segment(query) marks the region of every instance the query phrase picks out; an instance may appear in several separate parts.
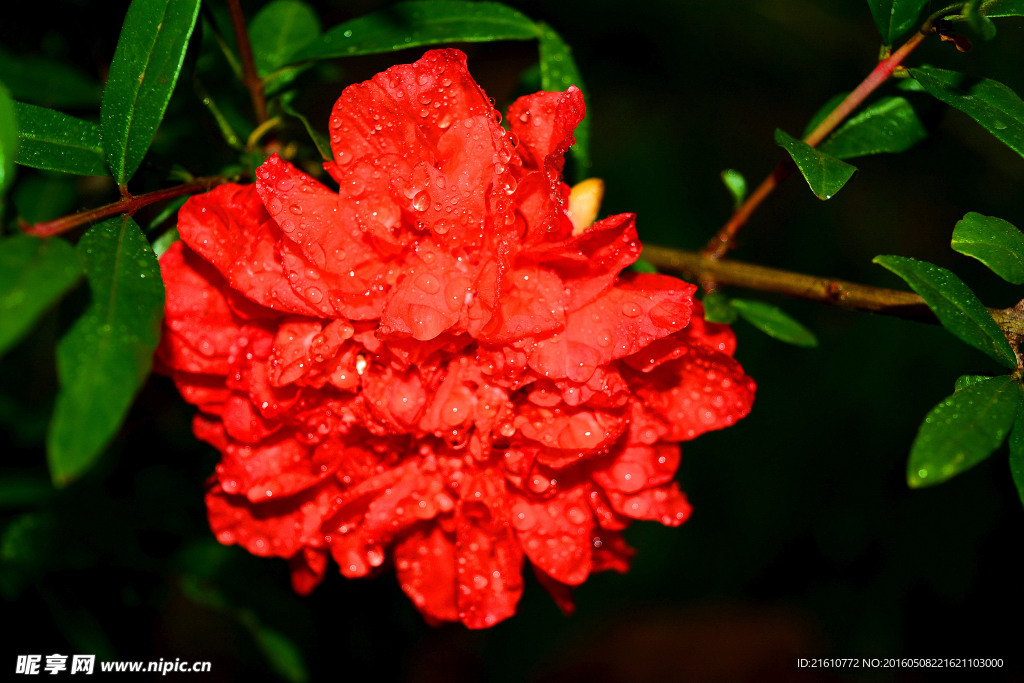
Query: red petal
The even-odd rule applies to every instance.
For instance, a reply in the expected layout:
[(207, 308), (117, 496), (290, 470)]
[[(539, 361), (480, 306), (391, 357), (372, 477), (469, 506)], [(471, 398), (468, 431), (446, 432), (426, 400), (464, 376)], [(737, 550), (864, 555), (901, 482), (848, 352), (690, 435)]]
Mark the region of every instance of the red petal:
[(581, 91), (573, 85), (566, 92), (540, 92), (517, 99), (509, 109), (508, 118), (512, 132), (520, 139), (520, 152), (526, 164), (538, 169), (548, 168), (561, 175), (563, 163), (562, 157), (575, 140), (572, 133), (585, 115), (586, 109)]
[(300, 595), (308, 595), (323, 579), (326, 569), (328, 554), (322, 550), (305, 547), (289, 560), (293, 589)]
[(472, 479), (467, 476), (457, 510), (456, 578), (458, 585), (457, 600), (460, 620), (469, 628), (485, 628), (513, 615), (523, 589), (522, 575), (522, 551), (503, 511), (506, 494), (503, 480), (491, 472), (483, 472)]
[(455, 568), (456, 564), (455, 545), (451, 536), (435, 525), (425, 528), (421, 526), (411, 530), (395, 547), (395, 564), (397, 577), (401, 587), (428, 621), (433, 623), (459, 620), (459, 611), (456, 598), (456, 585)]
[(569, 585), (578, 585), (585, 581), (591, 570), (592, 537), (594, 528), (594, 520), (586, 500), (586, 493), (584, 487), (578, 487), (559, 493), (547, 502), (535, 502), (525, 497), (513, 494), (512, 498), (511, 517), (523, 548), (532, 563), (556, 580)]
[(608, 499), (617, 512), (629, 518), (658, 521), (667, 526), (678, 526), (689, 516), (691, 508), (676, 483), (672, 482), (668, 485), (647, 489), (634, 494), (622, 494), (615, 491), (607, 491)]

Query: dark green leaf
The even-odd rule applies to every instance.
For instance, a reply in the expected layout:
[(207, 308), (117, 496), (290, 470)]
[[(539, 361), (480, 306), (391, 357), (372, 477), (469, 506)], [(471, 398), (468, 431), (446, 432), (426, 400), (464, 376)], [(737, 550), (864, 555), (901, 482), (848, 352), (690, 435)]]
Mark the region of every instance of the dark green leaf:
[[(570, 49), (558, 33), (546, 24), (538, 23), (539, 37), (539, 51), (541, 82), (541, 89), (545, 91), (563, 91), (575, 85), (586, 95), (586, 90)], [(571, 150), (579, 166), (585, 169), (590, 166), (589, 147), (589, 116), (579, 123), (574, 133), (576, 141)]]
[(290, 639), (280, 632), (260, 624), (252, 629), (253, 635), (260, 649), (266, 657), (274, 671), (281, 677), (291, 683), (303, 683), (309, 680), (309, 674), (300, 648)]
[(955, 381), (955, 391), (960, 391), (960, 390), (991, 378), (989, 376), (981, 375), (962, 375)]
[(904, 151), (927, 137), (927, 132), (910, 103), (902, 97), (886, 97), (875, 102), (849, 120), (829, 136), (818, 146), (819, 150), (840, 159), (845, 159), (880, 153), (896, 153)]
[(990, 455), (1003, 442), (1013, 423), (1020, 399), (1020, 392), (1018, 382), (1009, 375), (987, 379), (964, 388), (947, 398), (930, 411), (922, 424), (912, 447), (907, 470), (908, 484), (913, 487), (938, 484), (975, 465)]
[(801, 138), (806, 138), (820, 123), (826, 119), (829, 114), (850, 94), (848, 93), (841, 93), (834, 96), (825, 103), (812, 117), (805, 128)]
[(714, 293), (705, 296), (702, 300), (704, 311), (704, 317), (707, 322), (730, 324), (734, 322), (738, 315), (737, 309), (732, 306), (729, 298), (720, 293)]
[(103, 138), (106, 156), (115, 180), (119, 185), (127, 182), (137, 169), (150, 146), (162, 119), (182, 66), (186, 49), (198, 15), (199, 0), (133, 0), (126, 15), (104, 93), (101, 110)]
[(11, 54), (0, 48), (0, 80), (9, 88), (11, 95), (14, 99), (51, 107), (80, 108), (93, 107), (100, 101), (101, 87), (97, 81), (75, 68), (63, 63), (42, 58)]
[(844, 186), (857, 170), (855, 167), (816, 149), (804, 142), (796, 139), (781, 130), (776, 130), (775, 141), (788, 152), (815, 195), (820, 199), (825, 200), (829, 199)]
[(14, 103), (5, 87), (0, 82), (0, 211), (4, 206), (3, 193), (12, 180), (18, 145), (18, 123)]
[(1024, 396), (1019, 399), (1017, 413), (1009, 440), (1009, 463), (1012, 477), (1017, 489), (1020, 499), (1024, 503)]
[(259, 11), (252, 20), (249, 30), (254, 59), (260, 76), (265, 76), (289, 63), (291, 56), (318, 37), (321, 31), (320, 23), (314, 11), (306, 4), (297, 0), (275, 0)]
[(651, 263), (640, 256), (630, 267), (630, 269), (637, 272), (648, 273), (658, 273), (658, 269)]
[(930, 67), (923, 67), (908, 70), (928, 93), (940, 100), (968, 114), (993, 135), (1020, 155), (1024, 157), (1024, 103), (1009, 87), (989, 79), (982, 79), (964, 86), (957, 84), (964, 77), (958, 73)]
[(59, 173), (43, 173), (30, 174), (20, 180), (17, 184), (12, 195), (12, 201), (19, 217), (30, 224), (50, 220), (70, 213), (79, 206), (79, 200), (75, 185), (75, 176)]
[(884, 45), (891, 45), (916, 25), (919, 16), (923, 7), (927, 4), (927, 0), (868, 0), (871, 13), (880, 32)]
[(83, 175), (107, 175), (108, 171), (101, 138), (100, 127), (96, 124), (73, 117), (54, 110), (23, 103), (15, 103), (18, 120), (19, 146), (15, 161), (24, 166)]
[(0, 318), (4, 322), (0, 327), (0, 354), (4, 353), (28, 331), (36, 320), (76, 283), (81, 273), (81, 265), (73, 247), (62, 239), (56, 238), (46, 240), (26, 235), (17, 235), (0, 240)]
[(1012, 224), (999, 218), (986, 216), (975, 212), (969, 212), (956, 225), (953, 232), (951, 247), (956, 251), (979, 260), (1004, 279), (1014, 284), (1024, 284), (1024, 234)]
[(805, 347), (815, 347), (818, 343), (816, 337), (811, 331), (778, 308), (759, 301), (740, 299), (732, 299), (730, 304), (743, 319), (770, 336), (784, 342)]
[(981, 0), (971, 0), (964, 5), (962, 10), (971, 29), (979, 35), (985, 40), (990, 40), (995, 37), (997, 31), (993, 22), (980, 11)]
[(301, 49), (292, 56), (293, 61), (334, 58), (355, 55), (388, 52), (415, 47), (457, 42), (487, 42), (499, 40), (525, 40), (538, 38), (538, 28), (532, 21), (520, 12), (499, 3), (440, 0), (432, 2), (404, 2), (357, 18), (334, 27), (326, 32), (317, 40)]
[(0, 481), (0, 510), (7, 510), (21, 508), (37, 504), (47, 499), (54, 491), (51, 482), (36, 474), (22, 473), (14, 473), (6, 471)]
[(988, 0), (981, 3), (980, 11), (984, 16), (992, 18), (1005, 17), (1024, 16), (1024, 0)]
[(308, 118), (297, 111), (293, 108), (291, 103), (294, 97), (293, 93), (288, 93), (280, 98), (281, 106), (284, 111), (298, 120), (302, 123), (311, 139), (324, 160), (330, 161), (333, 158), (330, 143), (330, 139), (324, 134), (315, 129), (308, 120)]
[(163, 255), (172, 244), (180, 240), (180, 235), (176, 227), (173, 227), (156, 239), (152, 244), (155, 255), (159, 258)]
[(731, 169), (726, 169), (721, 172), (721, 179), (732, 196), (733, 197), (734, 207), (738, 209), (742, 204), (747, 192), (747, 187), (745, 179), (742, 174), (735, 170)]
[(156, 258), (137, 224), (129, 216), (118, 216), (93, 226), (82, 238), (77, 247), (83, 262), (91, 293), (91, 304), (57, 345), (57, 368), (61, 386), (47, 440), (48, 458), (52, 477), (57, 485), (66, 485), (86, 471), (94, 462), (118, 429), (134, 397), (149, 373), (153, 353), (159, 340), (164, 291)]
[(953, 273), (936, 265), (910, 258), (890, 255), (875, 256), (874, 262), (886, 268), (900, 277), (918, 294), (924, 299), (946, 329), (963, 341), (980, 350), (1007, 367), (1015, 369), (1017, 365), (1015, 355), (1006, 338), (987, 310), (968, 287)]

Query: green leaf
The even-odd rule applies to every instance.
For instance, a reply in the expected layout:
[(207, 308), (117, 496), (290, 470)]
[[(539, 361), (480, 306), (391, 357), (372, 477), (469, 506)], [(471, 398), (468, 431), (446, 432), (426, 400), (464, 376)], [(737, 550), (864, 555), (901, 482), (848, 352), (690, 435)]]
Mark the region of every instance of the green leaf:
[(439, 0), (432, 2), (404, 2), (359, 17), (329, 29), (319, 39), (299, 50), (292, 57), (292, 61), (332, 58), (365, 54), (381, 53), (422, 46), (458, 42), (487, 42), (499, 40), (526, 40), (538, 38), (538, 27), (525, 15), (507, 6), (493, 2), (474, 2), (451, 0)]
[(969, 212), (956, 225), (953, 232), (951, 247), (957, 252), (976, 258), (1005, 280), (1017, 285), (1024, 284), (1024, 234), (1018, 229), (1007, 221), (973, 212)]
[(4, 322), (0, 327), (0, 354), (4, 353), (26, 333), (40, 316), (77, 282), (81, 274), (81, 265), (73, 247), (64, 240), (57, 238), (46, 240), (22, 234), (0, 240), (0, 318)]
[(120, 185), (126, 183), (138, 168), (150, 146), (162, 119), (182, 66), (186, 49), (198, 15), (199, 0), (133, 0), (125, 18), (103, 96), (101, 111), (103, 139), (107, 159), (115, 180)]
[(90, 306), (57, 344), (57, 368), (60, 388), (47, 440), (48, 459), (52, 478), (57, 485), (64, 486), (85, 472), (96, 460), (118, 429), (133, 400), (149, 373), (153, 354), (159, 340), (164, 298), (164, 290), (157, 261), (139, 226), (129, 216), (118, 216), (93, 226), (80, 240), (77, 249), (83, 262), (91, 293)]
[(18, 122), (14, 103), (5, 87), (0, 82), (0, 211), (4, 205), (3, 194), (13, 177), (14, 166), (18, 145)]
[(746, 196), (747, 191), (747, 187), (745, 179), (741, 173), (732, 169), (726, 169), (721, 172), (721, 178), (727, 189), (733, 197), (734, 208), (737, 209), (741, 206)]
[[(541, 83), (541, 89), (545, 91), (563, 91), (574, 85), (581, 90), (586, 98), (586, 90), (577, 66), (572, 56), (571, 50), (559, 34), (546, 24), (538, 22), (539, 38), (539, 52)], [(570, 150), (582, 170), (590, 167), (589, 145), (589, 117), (585, 117), (574, 130), (576, 142)]]
[(67, 174), (42, 172), (28, 175), (20, 180), (13, 191), (11, 199), (19, 217), (30, 224), (46, 221), (71, 213), (79, 206), (79, 198), (75, 186), (76, 177)]
[(963, 6), (962, 10), (971, 29), (979, 35), (985, 40), (990, 40), (995, 37), (997, 31), (993, 22), (980, 11), (981, 0), (971, 0)]
[(1024, 157), (1024, 102), (1007, 86), (990, 79), (982, 79), (962, 88), (958, 83), (963, 78), (962, 74), (930, 67), (909, 69), (910, 73), (929, 94), (969, 115), (993, 135), (1020, 155)]
[(738, 310), (732, 306), (728, 297), (720, 293), (707, 294), (702, 300), (704, 310), (704, 317), (707, 322), (730, 324), (734, 322), (738, 315)]
[(1009, 463), (1012, 477), (1017, 489), (1020, 499), (1024, 504), (1024, 396), (1020, 396), (1017, 413), (1009, 440)]
[(94, 107), (100, 101), (101, 85), (83, 72), (63, 63), (43, 58), (11, 54), (0, 47), (0, 81), (6, 85), (14, 99), (51, 107), (82, 108)]
[(816, 149), (801, 140), (797, 140), (778, 128), (775, 133), (775, 142), (786, 149), (813, 192), (821, 200), (829, 199), (844, 186), (857, 170), (855, 167)]
[(1007, 17), (1024, 16), (1024, 0), (988, 0), (981, 3), (980, 11), (985, 16), (991, 18)]
[(953, 273), (936, 265), (911, 258), (891, 255), (876, 256), (873, 262), (883, 266), (901, 278), (918, 294), (923, 298), (945, 328), (960, 339), (985, 353), (1008, 368), (1015, 369), (1017, 365), (1015, 355), (1002, 331), (973, 292)]
[(320, 35), (321, 29), (319, 20), (313, 10), (306, 3), (295, 0), (275, 0), (259, 11), (251, 21), (249, 32), (254, 58), (258, 72), (261, 77), (265, 76), (289, 63), (290, 58), (301, 48), (310, 43)]
[(294, 109), (291, 103), (294, 98), (295, 93), (287, 93), (280, 98), (281, 106), (284, 112), (300, 121), (303, 125), (318, 151), (325, 161), (330, 161), (333, 157), (328, 136), (315, 129), (306, 116)]
[(158, 259), (169, 249), (172, 244), (180, 240), (180, 235), (176, 227), (173, 227), (152, 242), (154, 253)]
[(845, 159), (874, 154), (903, 152), (927, 137), (927, 132), (910, 103), (903, 97), (886, 97), (873, 103), (849, 120), (830, 135), (817, 148), (839, 159)]
[(289, 638), (280, 632), (260, 624), (251, 629), (258, 646), (265, 656), (278, 676), (292, 683), (304, 683), (309, 680), (309, 675), (301, 649)]
[(643, 273), (659, 273), (658, 269), (650, 262), (644, 258), (640, 257), (630, 266), (630, 270)]
[(926, 5), (928, 0), (868, 0), (869, 7), (876, 24), (880, 32), (884, 45), (891, 45), (912, 28), (914, 28), (922, 9)]
[(778, 308), (759, 301), (740, 299), (731, 299), (730, 304), (739, 314), (746, 321), (770, 336), (784, 342), (805, 347), (815, 347), (818, 343), (816, 337), (811, 331)]
[(929, 412), (921, 426), (911, 449), (907, 472), (908, 484), (913, 488), (941, 483), (982, 461), (1001, 445), (1012, 425), (1021, 399), (1018, 381), (1009, 376), (1001, 376), (980, 381), (962, 389), (944, 400)]
[(989, 376), (981, 375), (962, 375), (955, 381), (955, 391), (959, 391), (965, 388), (986, 380), (991, 378)]
[(99, 125), (52, 110), (25, 103), (15, 103), (19, 127), (19, 146), (15, 161), (19, 164), (30, 167), (82, 175), (104, 175), (108, 174)]

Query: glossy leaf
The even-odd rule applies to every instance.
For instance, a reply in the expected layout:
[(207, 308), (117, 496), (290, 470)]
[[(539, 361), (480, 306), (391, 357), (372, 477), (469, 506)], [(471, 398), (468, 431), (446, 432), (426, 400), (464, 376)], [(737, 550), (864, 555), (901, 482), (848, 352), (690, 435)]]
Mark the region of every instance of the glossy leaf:
[(1009, 440), (1009, 462), (1011, 474), (1021, 500), (1024, 504), (1024, 396), (1022, 396)]
[(912, 487), (928, 486), (943, 482), (985, 459), (1002, 444), (1014, 421), (1021, 398), (1018, 382), (1009, 375), (987, 379), (967, 386), (944, 400), (929, 412), (921, 426), (911, 449), (907, 472), (908, 484)]
[(107, 160), (115, 180), (119, 185), (127, 182), (138, 168), (150, 146), (162, 119), (177, 80), (198, 14), (200, 0), (133, 0), (126, 15), (103, 96), (101, 111), (103, 138)]
[[(545, 91), (563, 91), (574, 85), (581, 90), (586, 98), (586, 89), (570, 49), (561, 36), (545, 23), (538, 23), (539, 37), (539, 56), (541, 80), (541, 89)], [(579, 166), (585, 169), (590, 166), (589, 145), (590, 117), (585, 117), (573, 131), (577, 142), (572, 146), (571, 151)]]
[(6, 85), (15, 100), (26, 101), (43, 106), (70, 108), (82, 108), (93, 107), (99, 103), (102, 89), (97, 81), (78, 69), (61, 62), (38, 57), (10, 54), (0, 46), (0, 81)]
[(839, 93), (828, 100), (812, 117), (805, 128), (801, 137), (805, 138), (838, 106), (850, 93)]
[(770, 336), (781, 341), (803, 347), (815, 347), (818, 343), (816, 337), (811, 331), (778, 308), (759, 301), (740, 299), (732, 299), (729, 304), (746, 321)]
[(936, 265), (911, 258), (891, 255), (876, 256), (874, 262), (886, 268), (900, 277), (918, 294), (923, 298), (945, 328), (960, 339), (987, 354), (998, 362), (1012, 369), (1016, 368), (1016, 358), (1006, 338), (987, 310), (972, 291), (953, 273)]
[(289, 63), (290, 58), (301, 48), (310, 43), (320, 35), (321, 29), (319, 20), (313, 10), (306, 3), (295, 0), (275, 0), (259, 11), (252, 20), (249, 30), (255, 63), (260, 76), (265, 76)]
[(926, 5), (928, 0), (868, 0), (869, 8), (882, 37), (883, 43), (890, 46), (911, 29), (915, 27), (922, 9)]
[(997, 31), (993, 22), (981, 12), (980, 8), (982, 3), (981, 0), (971, 0), (964, 5), (962, 10), (971, 29), (985, 40), (990, 40), (995, 37)]
[(23, 103), (15, 103), (18, 123), (19, 146), (15, 161), (20, 165), (81, 175), (104, 175), (108, 174), (99, 125), (54, 110)]
[(147, 377), (160, 334), (164, 292), (157, 261), (139, 226), (129, 216), (118, 216), (93, 226), (76, 246), (84, 265), (92, 299), (85, 312), (57, 344), (57, 366), (60, 388), (47, 441), (48, 458), (52, 478), (57, 485), (66, 485), (85, 472), (96, 460), (118, 429), (135, 395)]
[(732, 169), (726, 169), (721, 172), (721, 178), (726, 187), (733, 198), (734, 208), (739, 208), (742, 204), (746, 196), (747, 191), (747, 187), (745, 179), (741, 173)]
[(927, 137), (927, 132), (910, 103), (903, 97), (886, 97), (873, 103), (840, 127), (819, 144), (818, 149), (839, 159), (845, 159), (881, 153), (898, 153), (906, 150)]
[(14, 103), (5, 87), (0, 82), (0, 210), (4, 206), (3, 193), (11, 183), (13, 176), (15, 159), (19, 142), (18, 137), (18, 122)]
[(987, 0), (981, 3), (980, 11), (984, 16), (992, 18), (1007, 17), (1024, 16), (1024, 0)]
[(788, 152), (815, 195), (822, 200), (830, 199), (846, 184), (856, 171), (855, 167), (832, 156), (816, 149), (804, 142), (796, 139), (781, 130), (775, 130), (775, 141)]
[(1014, 284), (1024, 284), (1024, 234), (1010, 223), (999, 218), (987, 216), (974, 212), (969, 212), (956, 225), (953, 232), (951, 247), (956, 251), (979, 260), (1004, 279)]
[(990, 79), (982, 79), (970, 83), (958, 84), (964, 77), (959, 73), (928, 67), (908, 69), (911, 74), (929, 94), (969, 115), (993, 135), (1020, 155), (1024, 157), (1024, 101), (1007, 86)]
[(0, 354), (4, 353), (26, 333), (40, 316), (77, 282), (81, 274), (81, 265), (73, 247), (64, 240), (57, 238), (46, 240), (22, 234), (0, 240), (0, 319), (3, 323), (0, 327)]
[(704, 311), (704, 317), (707, 322), (730, 324), (734, 322), (738, 316), (738, 310), (732, 306), (728, 297), (720, 293), (715, 293), (704, 296), (702, 300)]
[(498, 40), (525, 40), (538, 38), (538, 28), (528, 17), (510, 7), (494, 2), (475, 2), (452, 0), (439, 0), (431, 2), (404, 2), (359, 17), (329, 29), (317, 40), (301, 49), (292, 56), (292, 61), (333, 58), (356, 55), (389, 52), (408, 48), (454, 42), (488, 42)]
[(961, 375), (955, 382), (955, 391), (959, 391), (965, 388), (986, 380), (991, 378), (989, 376), (981, 375)]

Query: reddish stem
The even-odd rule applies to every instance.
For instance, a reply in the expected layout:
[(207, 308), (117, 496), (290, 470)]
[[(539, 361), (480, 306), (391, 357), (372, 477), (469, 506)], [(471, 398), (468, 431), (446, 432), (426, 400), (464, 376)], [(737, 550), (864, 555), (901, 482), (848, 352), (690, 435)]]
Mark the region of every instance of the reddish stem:
[[(837, 126), (879, 86), (888, 79), (905, 58), (933, 31), (929, 22), (896, 51), (878, 64), (875, 68), (803, 141), (814, 147), (834, 130)], [(735, 236), (761, 202), (770, 194), (779, 183), (791, 174), (795, 167), (790, 159), (786, 159), (765, 179), (733, 214), (728, 221), (708, 243), (701, 253), (711, 259), (721, 259), (734, 245)]]
[(133, 214), (145, 206), (164, 200), (204, 191), (228, 181), (227, 177), (217, 176), (215, 177), (201, 178), (190, 183), (136, 196), (128, 195), (113, 203), (93, 209), (86, 210), (50, 221), (35, 224), (24, 228), (25, 233), (41, 237), (48, 237), (70, 231), (75, 228), (119, 214)]
[(256, 68), (244, 17), (239, 0), (227, 0), (234, 32), (238, 46), (240, 59), (243, 71), (243, 82), (248, 90), (258, 125), (263, 123), (268, 119), (266, 102), (263, 91), (263, 85)]

